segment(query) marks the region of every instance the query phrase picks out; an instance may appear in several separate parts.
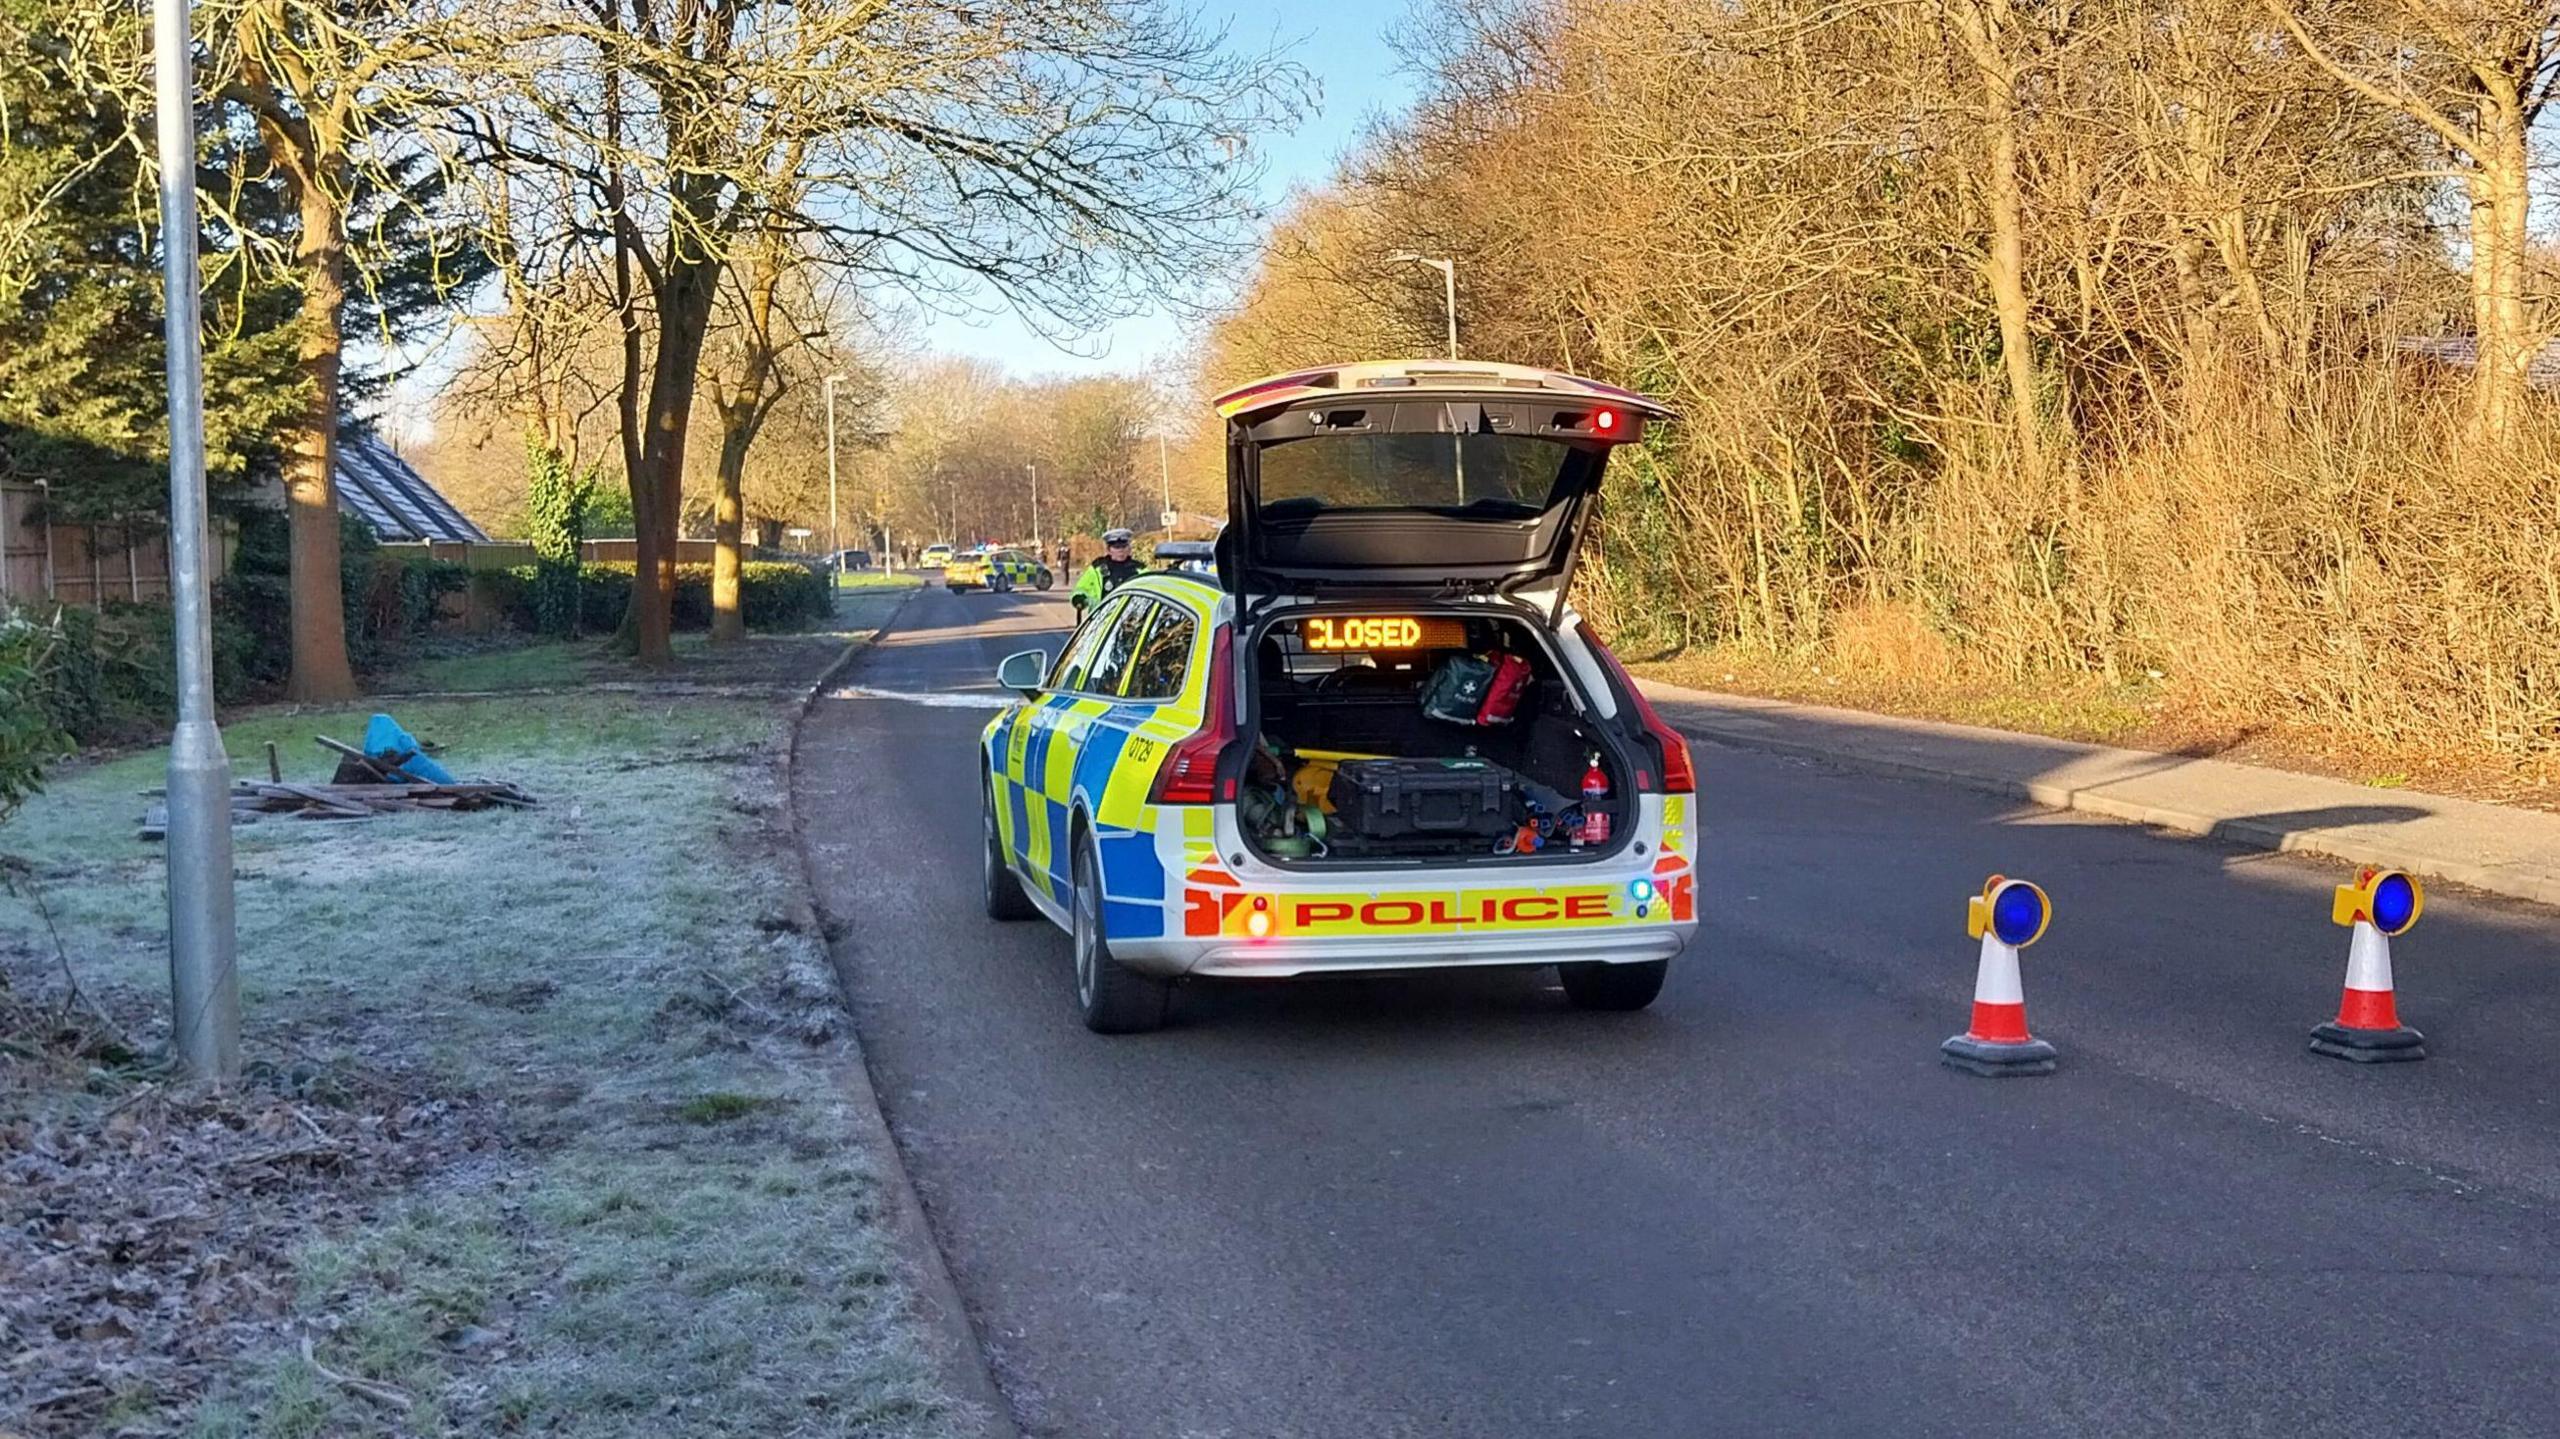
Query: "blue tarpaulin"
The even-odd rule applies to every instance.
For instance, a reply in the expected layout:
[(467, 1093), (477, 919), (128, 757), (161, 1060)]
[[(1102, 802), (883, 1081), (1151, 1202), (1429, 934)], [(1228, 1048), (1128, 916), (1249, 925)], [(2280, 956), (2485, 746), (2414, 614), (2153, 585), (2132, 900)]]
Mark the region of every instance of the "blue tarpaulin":
[(419, 782), (438, 784), (456, 783), (456, 777), (432, 758), (424, 754), (422, 744), (389, 715), (378, 713), (371, 717), (363, 736), (362, 747), (368, 757), (385, 767)]

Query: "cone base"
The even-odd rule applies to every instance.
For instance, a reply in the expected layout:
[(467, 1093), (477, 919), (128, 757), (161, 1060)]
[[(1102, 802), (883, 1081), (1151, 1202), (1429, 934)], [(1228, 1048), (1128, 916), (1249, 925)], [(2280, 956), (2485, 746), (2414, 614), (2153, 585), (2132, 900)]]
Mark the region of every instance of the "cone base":
[(1942, 1061), (1949, 1066), (1983, 1077), (2001, 1077), (2052, 1074), (2057, 1068), (2057, 1051), (2047, 1042), (2033, 1038), (2019, 1042), (2004, 1042), (1979, 1039), (1968, 1034), (1948, 1038), (1942, 1045)]
[(2321, 1024), (2313, 1030), (2309, 1048), (2315, 1053), (2359, 1063), (2383, 1063), (2421, 1060), (2426, 1057), (2421, 1033), (2404, 1025), (2386, 1029), (2351, 1028), (2332, 1021)]

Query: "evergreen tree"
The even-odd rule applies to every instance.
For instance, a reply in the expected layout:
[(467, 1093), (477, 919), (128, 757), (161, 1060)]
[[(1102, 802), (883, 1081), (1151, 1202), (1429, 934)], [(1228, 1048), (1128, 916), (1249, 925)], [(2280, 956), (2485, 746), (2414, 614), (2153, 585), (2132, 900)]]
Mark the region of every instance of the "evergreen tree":
[[(136, 142), (149, 117), (128, 112), (118, 95), (85, 83), (72, 71), (71, 38), (44, 0), (0, 0), (0, 473), (0, 477), (46, 480), (56, 514), (67, 519), (129, 519), (165, 511), (167, 445), (163, 332), (156, 203), (148, 148)], [(290, 325), (299, 293), (248, 263), (243, 243), (283, 243), (288, 224), (252, 133), (211, 109), (201, 116), (200, 186), (237, 228), (208, 225), (202, 238), (206, 434), (209, 476), (217, 494), (240, 485), (300, 396)]]

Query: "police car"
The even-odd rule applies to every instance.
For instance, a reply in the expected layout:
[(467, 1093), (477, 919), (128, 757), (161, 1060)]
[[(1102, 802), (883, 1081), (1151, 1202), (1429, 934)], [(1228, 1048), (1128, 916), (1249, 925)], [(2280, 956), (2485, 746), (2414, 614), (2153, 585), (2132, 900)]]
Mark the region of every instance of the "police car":
[(982, 734), (985, 908), (997, 920), (1047, 918), (1071, 935), (1077, 1000), (1097, 1032), (1139, 1032), (1163, 1023), (1173, 981), (1553, 964), (1576, 1006), (1627, 1011), (1650, 1003), (1695, 930), (1696, 781), (1690, 752), (1564, 599), (1610, 452), (1672, 416), (1647, 397), (1582, 378), (1518, 366), (1416, 361), (1355, 364), (1278, 376), (1225, 394), (1230, 515), (1213, 576), (1158, 572), (1123, 584), (1092, 610), (1058, 653), (1017, 652), (998, 666), (999, 683), (1022, 694)]
[(955, 593), (978, 588), (999, 591), (1025, 587), (1046, 591), (1054, 585), (1054, 572), (1020, 550), (986, 547), (955, 556), (943, 567), (945, 586)]

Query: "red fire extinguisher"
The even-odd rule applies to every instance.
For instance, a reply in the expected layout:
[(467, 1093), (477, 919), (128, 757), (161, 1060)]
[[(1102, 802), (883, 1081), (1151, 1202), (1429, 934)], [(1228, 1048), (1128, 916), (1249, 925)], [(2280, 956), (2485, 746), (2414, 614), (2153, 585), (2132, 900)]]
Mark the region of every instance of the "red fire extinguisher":
[(1583, 819), (1581, 838), (1585, 844), (1596, 846), (1606, 844), (1610, 836), (1610, 817), (1605, 807), (1610, 794), (1610, 785), (1596, 752), (1590, 756), (1589, 764), (1581, 784)]

